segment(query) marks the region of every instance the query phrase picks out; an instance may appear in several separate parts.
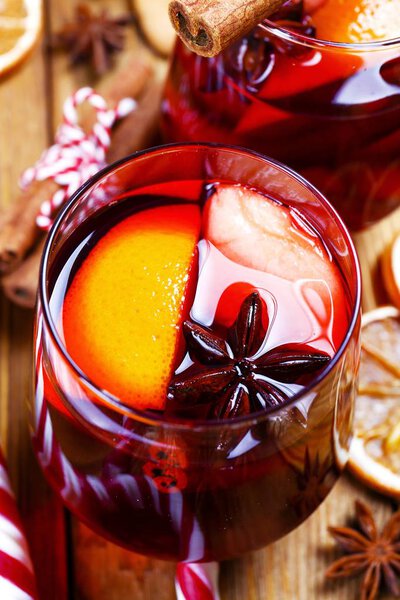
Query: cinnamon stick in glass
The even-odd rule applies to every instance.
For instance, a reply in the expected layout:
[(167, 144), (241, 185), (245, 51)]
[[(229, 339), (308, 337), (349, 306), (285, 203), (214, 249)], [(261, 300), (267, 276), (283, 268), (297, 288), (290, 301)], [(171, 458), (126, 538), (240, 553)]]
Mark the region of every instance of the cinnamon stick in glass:
[(199, 55), (207, 57), (216, 56), (235, 41), (249, 32), (259, 23), (279, 9), (286, 0), (172, 0), (169, 5), (169, 14), (173, 25), (178, 34), (187, 46)]

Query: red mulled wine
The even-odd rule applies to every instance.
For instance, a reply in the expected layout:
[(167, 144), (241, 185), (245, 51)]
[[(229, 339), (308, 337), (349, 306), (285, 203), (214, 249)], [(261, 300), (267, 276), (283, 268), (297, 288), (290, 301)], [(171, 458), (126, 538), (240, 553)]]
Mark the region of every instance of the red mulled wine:
[[(98, 533), (134, 551), (172, 560), (208, 561), (226, 559), (267, 544), (293, 529), (317, 507), (332, 487), (344, 465), (351, 433), (352, 401), (358, 357), (358, 273), (351, 242), (329, 206), (306, 183), (277, 165), (240, 151), (202, 146), (160, 149), (124, 162), (78, 195), (55, 228), (45, 260), (46, 277), (37, 322), (37, 371), (34, 446), (43, 470), (70, 509)], [(185, 160), (188, 179), (173, 177), (177, 159)], [(263, 185), (253, 181), (254, 169), (265, 169)], [(137, 186), (136, 176), (149, 179)]]
[(399, 159), (400, 135), (400, 66), (399, 51), (400, 21), (394, 4), (381, 2), (369, 10), (367, 2), (361, 3), (356, 0), (318, 0), (314, 2), (289, 2), (272, 21), (261, 24), (252, 32), (218, 57), (210, 59), (202, 58), (188, 51), (181, 42), (177, 44), (165, 92), (163, 127), (166, 141), (206, 141), (237, 145), (253, 149), (282, 161), (300, 172), (327, 196), (352, 230), (363, 228), (379, 220), (400, 205), (400, 163)]

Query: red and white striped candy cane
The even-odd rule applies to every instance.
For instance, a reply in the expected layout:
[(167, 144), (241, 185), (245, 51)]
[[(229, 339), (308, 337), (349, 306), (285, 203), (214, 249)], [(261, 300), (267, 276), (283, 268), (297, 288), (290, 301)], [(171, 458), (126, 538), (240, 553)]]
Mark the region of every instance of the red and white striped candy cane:
[[(75, 507), (85, 502), (85, 496), (90, 494), (91, 502), (98, 503), (99, 512), (115, 511), (114, 501), (116, 485), (121, 493), (125, 491), (125, 499), (131, 499), (135, 507), (151, 504), (155, 512), (168, 518), (175, 527), (179, 537), (185, 532), (186, 539), (181, 540), (182, 550), (189, 560), (200, 560), (204, 553), (204, 541), (200, 525), (190, 509), (184, 501), (182, 493), (178, 491), (172, 494), (162, 493), (149, 476), (133, 474), (125, 471), (123, 465), (118, 475), (118, 461), (113, 465), (114, 471), (110, 481), (80, 473), (65, 457), (54, 434), (51, 419), (44, 396), (42, 341), (43, 321), (41, 315), (38, 321), (36, 345), (37, 385), (35, 400), (36, 432), (33, 439), (34, 447), (43, 469), (52, 473), (52, 479), (56, 478), (60, 493), (64, 501)], [(182, 562), (177, 565), (176, 578), (176, 592), (178, 600), (220, 600), (218, 589), (219, 564), (215, 562), (208, 563)], [(79, 399), (81, 391), (68, 381), (69, 376), (68, 371), (63, 372), (63, 365), (61, 361), (56, 368), (58, 378), (62, 383), (62, 389), (68, 389), (71, 396)], [(108, 463), (113, 463), (118, 457), (118, 453), (123, 447), (123, 441), (120, 448), (115, 448), (115, 456), (110, 455)], [(53, 362), (57, 365), (57, 359), (53, 358)]]
[(3, 455), (0, 449), (0, 596), (1, 600), (37, 600), (36, 582), (26, 540), (22, 529), (22, 525), (15, 502), (14, 496), (11, 489)]
[(209, 563), (178, 563), (176, 573), (176, 581), (175, 579), (177, 600), (220, 600), (218, 585), (219, 565), (216, 561)]
[[(20, 182), (23, 189), (34, 181), (43, 181), (52, 178), (60, 187), (50, 200), (44, 200), (36, 220), (37, 226), (47, 231), (52, 225), (52, 215), (82, 184), (106, 165), (106, 154), (111, 142), (111, 130), (116, 121), (126, 116), (136, 108), (137, 104), (133, 98), (123, 98), (114, 109), (109, 109), (104, 98), (98, 94), (90, 87), (83, 87), (77, 91), (65, 101), (63, 109), (63, 121), (56, 132), (55, 144), (43, 152), (40, 158), (35, 165), (24, 172)], [(85, 133), (78, 123), (78, 106), (87, 102), (96, 110), (97, 120), (89, 134)]]

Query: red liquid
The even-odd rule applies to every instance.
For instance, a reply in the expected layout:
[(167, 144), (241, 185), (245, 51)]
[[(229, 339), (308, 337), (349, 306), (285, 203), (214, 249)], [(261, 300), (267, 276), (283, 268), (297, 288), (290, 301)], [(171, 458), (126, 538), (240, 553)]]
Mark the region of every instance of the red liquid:
[(205, 59), (188, 52), (178, 41), (165, 92), (163, 124), (165, 139), (169, 141), (210, 141), (247, 147), (282, 161), (299, 171), (333, 203), (350, 228), (356, 230), (377, 221), (399, 206), (400, 202), (400, 63), (398, 48), (362, 53), (310, 48), (286, 42), (258, 27), (239, 43), (217, 58)]
[[(195, 419), (184, 429), (163, 429), (145, 420), (129, 418), (124, 412), (101, 400), (65, 365), (61, 356), (48, 348), (48, 360), (43, 361), (41, 319), (39, 315), (38, 340), (35, 449), (45, 473), (67, 504), (84, 522), (107, 538), (138, 552), (173, 560), (209, 561), (233, 557), (271, 542), (293, 529), (315, 509), (333, 486), (343, 465), (341, 453), (345, 453), (350, 439), (352, 374), (355, 369), (354, 360), (341, 361), (321, 383), (288, 407), (268, 417), (231, 428), (222, 423), (217, 427), (210, 427), (199, 437)], [(268, 348), (290, 343), (305, 344), (333, 356), (347, 331), (350, 317), (350, 303), (345, 282), (312, 227), (294, 212), (289, 212), (296, 235), (312, 239), (334, 275), (338, 287), (329, 300), (315, 290), (307, 302), (307, 294), (297, 297), (295, 291), (298, 283), (235, 264), (204, 242), (200, 254), (200, 273), (190, 317), (223, 333), (235, 317), (236, 309), (248, 287), (259, 291), (274, 322), (267, 340)], [(69, 286), (86, 257), (111, 228), (133, 213), (162, 202), (202, 202), (202, 182), (189, 182), (178, 187), (185, 198), (173, 198), (174, 184), (152, 189), (153, 196), (137, 195), (103, 211), (77, 228), (59, 253), (50, 273), (51, 309), (54, 319), (58, 322)], [(309, 380), (308, 376), (285, 386), (292, 395), (298, 392)], [(315, 308), (330, 305), (333, 312), (325, 322)], [(180, 364), (184, 352), (177, 350), (176, 367)], [(170, 196), (161, 200), (157, 193)]]

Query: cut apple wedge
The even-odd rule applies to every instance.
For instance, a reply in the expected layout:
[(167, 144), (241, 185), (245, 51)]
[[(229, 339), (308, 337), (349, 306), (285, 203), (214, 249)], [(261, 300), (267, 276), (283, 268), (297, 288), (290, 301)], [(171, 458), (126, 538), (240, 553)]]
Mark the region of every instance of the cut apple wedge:
[[(215, 192), (206, 203), (204, 214), (204, 237), (226, 257), (235, 263), (254, 270), (241, 280), (250, 282), (257, 287), (265, 287), (263, 278), (259, 279), (254, 272), (267, 273), (284, 281), (290, 282), (307, 303), (319, 314), (318, 321), (328, 323), (334, 332), (334, 345), (336, 349), (344, 337), (347, 318), (343, 298), (345, 294), (338, 269), (329, 256), (317, 233), (288, 208), (271, 200), (257, 192), (241, 186), (229, 185), (218, 185)], [(219, 280), (225, 280), (229, 269), (227, 265), (221, 268)], [(280, 305), (289, 291), (279, 294)], [(331, 326), (335, 318), (336, 327)]]
[(251, 268), (271, 273), (292, 281), (300, 279), (323, 279), (334, 289), (337, 284), (336, 270), (328, 258), (327, 253), (317, 234), (300, 222), (288, 208), (281, 206), (258, 193), (240, 186), (220, 185), (206, 206), (205, 229), (205, 237), (230, 259)]
[(110, 229), (89, 253), (75, 276), (67, 293), (63, 309), (63, 327), (66, 346), (74, 361), (96, 386), (105, 390), (136, 409), (163, 409), (167, 389), (179, 343), (179, 325), (189, 311), (194, 291), (191, 286), (196, 277), (189, 277), (197, 263), (195, 250), (200, 230), (200, 210), (194, 205), (168, 205), (145, 210), (129, 217)]

